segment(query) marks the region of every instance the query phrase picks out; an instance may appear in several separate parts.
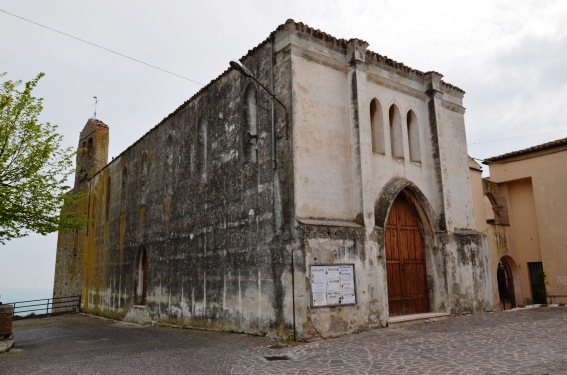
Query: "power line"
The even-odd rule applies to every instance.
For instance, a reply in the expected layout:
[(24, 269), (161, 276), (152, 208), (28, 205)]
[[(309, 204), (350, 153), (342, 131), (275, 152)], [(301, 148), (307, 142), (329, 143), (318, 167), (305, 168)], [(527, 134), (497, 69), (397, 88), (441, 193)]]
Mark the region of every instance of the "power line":
[(81, 42), (109, 52), (119, 56), (136, 62), (166, 73), (202, 86), (205, 84), (194, 80), (175, 73), (151, 64), (145, 62), (118, 52), (97, 44), (93, 43), (72, 35), (58, 30), (42, 24), (23, 17), (9, 12), (4, 10), (0, 9), (0, 13), (1, 12), (41, 27), (68, 37), (72, 38)]
[(563, 130), (563, 131), (550, 132), (546, 133), (533, 134), (529, 135), (514, 137), (497, 139), (489, 140), (474, 142), (469, 142), (470, 145), (472, 145), (484, 143), (495, 142), (500, 141), (517, 139), (530, 137), (544, 135), (554, 134), (567, 132), (567, 130)]

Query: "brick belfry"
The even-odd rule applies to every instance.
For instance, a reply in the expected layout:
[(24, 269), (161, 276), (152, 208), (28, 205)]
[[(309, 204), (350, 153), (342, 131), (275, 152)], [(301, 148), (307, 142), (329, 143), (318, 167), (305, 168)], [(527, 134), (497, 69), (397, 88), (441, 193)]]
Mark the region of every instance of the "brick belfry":
[[(90, 178), (108, 164), (109, 127), (97, 118), (91, 118), (87, 122), (80, 134), (77, 148), (76, 167), (74, 186), (71, 192), (78, 194), (86, 194), (72, 207), (63, 208), (87, 215), (89, 199), (88, 195)], [(85, 237), (88, 226), (80, 230), (70, 230), (59, 233), (57, 245), (57, 258), (56, 262), (53, 294), (54, 298), (60, 297), (81, 295), (82, 289), (81, 274), (84, 243), (81, 239)]]

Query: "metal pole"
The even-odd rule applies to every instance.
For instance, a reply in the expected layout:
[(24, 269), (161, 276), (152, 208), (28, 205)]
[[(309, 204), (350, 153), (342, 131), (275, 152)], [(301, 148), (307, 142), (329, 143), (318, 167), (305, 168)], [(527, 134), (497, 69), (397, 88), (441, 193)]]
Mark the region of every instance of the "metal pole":
[(272, 165), (274, 170), (277, 169), (276, 152), (276, 136), (275, 113), (275, 91), (274, 68), (274, 33), (271, 36), (271, 96), (272, 97), (271, 104), (271, 121), (272, 127), (271, 131), (272, 145)]

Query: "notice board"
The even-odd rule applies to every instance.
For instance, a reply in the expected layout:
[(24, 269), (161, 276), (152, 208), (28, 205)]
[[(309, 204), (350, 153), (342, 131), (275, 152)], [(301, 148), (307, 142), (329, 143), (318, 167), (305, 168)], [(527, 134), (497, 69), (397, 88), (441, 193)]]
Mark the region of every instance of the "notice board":
[(330, 306), (351, 305), (356, 304), (356, 298), (354, 264), (336, 264), (332, 265), (310, 265), (311, 307), (323, 307)]

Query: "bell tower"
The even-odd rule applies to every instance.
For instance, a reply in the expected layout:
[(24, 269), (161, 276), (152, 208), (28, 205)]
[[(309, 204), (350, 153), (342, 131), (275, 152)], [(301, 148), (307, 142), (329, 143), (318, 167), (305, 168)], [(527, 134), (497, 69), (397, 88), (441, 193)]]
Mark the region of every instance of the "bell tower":
[(85, 183), (108, 163), (109, 131), (109, 127), (101, 121), (92, 117), (87, 122), (80, 134), (79, 139), (76, 161), (77, 168), (75, 178), (74, 190), (83, 191), (82, 187), (86, 186)]
[[(86, 229), (59, 232), (58, 239), (54, 281), (53, 298), (82, 295), (82, 282), (83, 254), (85, 245), (86, 231)], [(108, 164), (109, 127), (101, 121), (95, 118), (90, 118), (80, 133), (77, 152), (75, 180), (72, 193), (80, 194), (87, 193), (89, 188), (88, 180)], [(62, 214), (72, 212), (86, 216), (88, 212), (88, 196), (85, 194), (85, 198), (78, 201), (72, 205), (62, 208)], [(58, 306), (64, 306), (66, 299), (54, 301), (53, 311), (57, 311)]]

